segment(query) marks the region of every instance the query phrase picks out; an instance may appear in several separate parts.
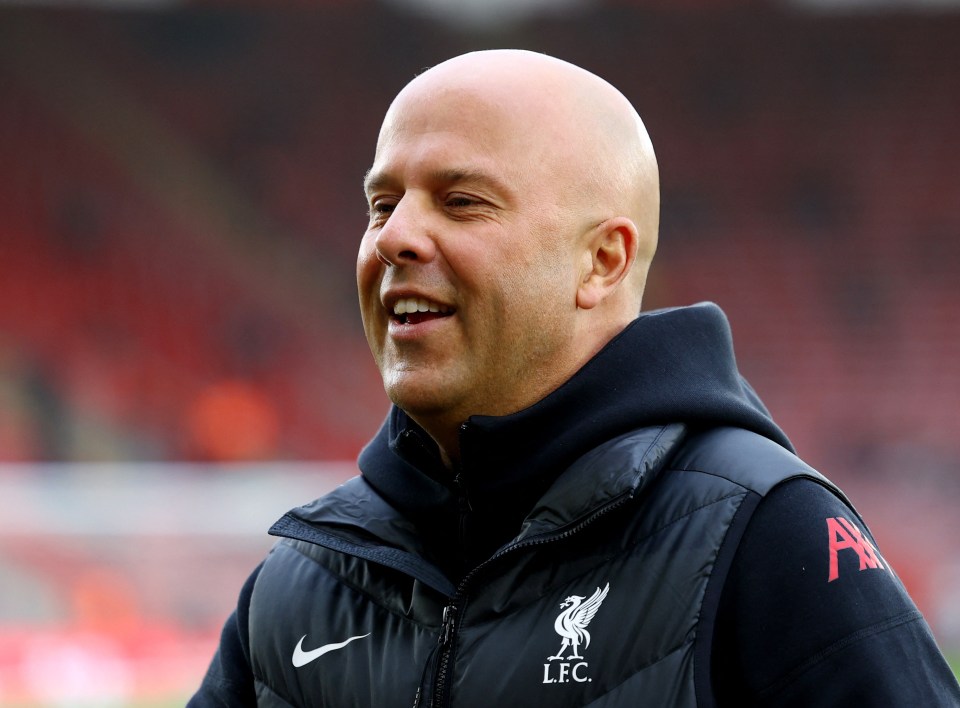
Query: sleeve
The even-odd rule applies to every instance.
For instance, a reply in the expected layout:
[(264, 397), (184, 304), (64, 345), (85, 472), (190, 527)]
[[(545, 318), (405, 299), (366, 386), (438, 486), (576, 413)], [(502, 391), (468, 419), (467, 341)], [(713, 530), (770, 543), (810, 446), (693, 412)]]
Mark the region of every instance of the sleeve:
[(248, 611), (254, 585), (261, 568), (261, 563), (248, 578), (241, 590), (236, 608), (227, 620), (222, 630), (219, 645), (198, 691), (187, 704), (187, 708), (255, 708), (257, 702), (250, 658)]
[(742, 537), (721, 596), (713, 643), (711, 674), (719, 706), (855, 706), (960, 706), (960, 686), (936, 644), (931, 630), (858, 515), (832, 492), (813, 480), (802, 479), (786, 482), (760, 501)]

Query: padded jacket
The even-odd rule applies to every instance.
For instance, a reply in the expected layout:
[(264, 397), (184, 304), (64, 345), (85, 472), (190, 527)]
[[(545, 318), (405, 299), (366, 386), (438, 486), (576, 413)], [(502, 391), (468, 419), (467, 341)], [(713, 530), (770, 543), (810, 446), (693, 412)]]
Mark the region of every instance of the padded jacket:
[[(189, 706), (615, 706), (808, 705), (960, 705), (960, 692), (919, 613), (878, 551), (865, 525), (835, 485), (803, 463), (735, 367), (727, 322), (716, 306), (705, 305), (642, 315), (566, 384), (532, 408), (502, 418), (472, 417), (461, 429), (461, 467), (445, 470), (430, 439), (397, 408), (358, 460), (362, 474), (328, 495), (285, 515), (270, 531), (281, 539), (245, 587), (203, 684)], [(789, 559), (800, 580), (783, 571), (764, 576), (768, 559)], [(809, 509), (802, 531), (780, 521), (796, 508)], [(918, 668), (904, 671), (903, 654), (915, 657)], [(844, 671), (832, 684), (821, 679), (839, 667)]]
[[(738, 537), (761, 495), (786, 478), (802, 475), (827, 483), (789, 452), (756, 434), (728, 427), (685, 439), (683, 425), (645, 428), (600, 445), (563, 473), (524, 522), (523, 531), (455, 585), (424, 558), (416, 532), (359, 477), (314, 505), (286, 515), (272, 530), (284, 537), (261, 570), (250, 601), (251, 661), (260, 706), (636, 706), (686, 706), (709, 705), (710, 644), (719, 595)], [(317, 659), (299, 652), (303, 666), (292, 658), (296, 646), (315, 652)], [(351, 642), (321, 656), (319, 647), (335, 646)]]

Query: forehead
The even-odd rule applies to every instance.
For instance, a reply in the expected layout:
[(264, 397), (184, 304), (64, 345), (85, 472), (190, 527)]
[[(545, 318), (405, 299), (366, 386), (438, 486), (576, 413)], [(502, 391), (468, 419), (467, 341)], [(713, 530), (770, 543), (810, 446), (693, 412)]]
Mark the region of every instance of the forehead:
[(374, 163), (367, 181), (368, 187), (411, 170), (428, 171), (438, 177), (465, 179), (483, 176), (502, 181), (528, 173), (536, 168), (542, 151), (540, 138), (534, 129), (534, 124), (524, 116), (518, 101), (479, 94), (475, 91), (451, 87), (428, 86), (419, 87), (408, 86), (391, 105), (380, 131)]
[(381, 130), (381, 141), (387, 133), (406, 129), (447, 129), (459, 126), (465, 130), (522, 129), (522, 125), (514, 125), (515, 112), (523, 100), (523, 94), (506, 85), (492, 81), (489, 76), (453, 74), (448, 70), (431, 70), (414, 80), (401, 90), (389, 108)]

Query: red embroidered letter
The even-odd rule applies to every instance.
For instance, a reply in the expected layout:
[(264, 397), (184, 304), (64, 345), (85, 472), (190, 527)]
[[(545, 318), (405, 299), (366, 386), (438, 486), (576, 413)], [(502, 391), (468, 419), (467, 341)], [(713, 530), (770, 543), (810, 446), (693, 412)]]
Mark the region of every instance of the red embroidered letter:
[(868, 540), (864, 538), (859, 529), (845, 518), (840, 517), (826, 519), (829, 544), (829, 571), (828, 582), (836, 580), (839, 576), (837, 551), (845, 549), (852, 549), (858, 554), (860, 571), (870, 568), (884, 568), (878, 557), (876, 550)]

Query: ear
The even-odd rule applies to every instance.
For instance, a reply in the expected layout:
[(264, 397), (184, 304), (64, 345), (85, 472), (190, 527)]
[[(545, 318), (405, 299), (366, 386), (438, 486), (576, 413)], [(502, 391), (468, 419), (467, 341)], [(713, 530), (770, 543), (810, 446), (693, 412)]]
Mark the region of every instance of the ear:
[(592, 231), (582, 257), (582, 265), (577, 296), (577, 306), (582, 309), (590, 309), (595, 308), (623, 284), (637, 259), (639, 236), (634, 222), (626, 217), (614, 217), (603, 222)]

